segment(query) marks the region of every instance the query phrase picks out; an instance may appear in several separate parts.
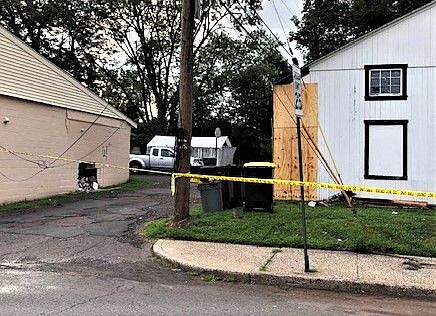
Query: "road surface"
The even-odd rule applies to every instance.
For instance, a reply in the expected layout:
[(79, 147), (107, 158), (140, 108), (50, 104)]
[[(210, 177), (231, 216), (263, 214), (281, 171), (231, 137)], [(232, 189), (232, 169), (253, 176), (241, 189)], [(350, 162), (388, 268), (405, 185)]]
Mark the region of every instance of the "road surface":
[[(298, 289), (282, 289), (272, 286), (219, 282), (206, 282), (201, 278), (166, 266), (151, 257), (150, 244), (141, 242), (135, 233), (137, 226), (144, 222), (171, 214), (173, 202), (169, 193), (169, 178), (159, 176), (144, 176), (151, 180), (151, 186), (99, 199), (90, 199), (27, 211), (0, 214), (0, 315), (157, 315), (161, 314), (186, 315), (342, 315), (350, 314), (365, 315), (436, 315), (436, 303), (430, 301), (371, 296)], [(194, 203), (198, 203), (198, 194), (193, 194)]]

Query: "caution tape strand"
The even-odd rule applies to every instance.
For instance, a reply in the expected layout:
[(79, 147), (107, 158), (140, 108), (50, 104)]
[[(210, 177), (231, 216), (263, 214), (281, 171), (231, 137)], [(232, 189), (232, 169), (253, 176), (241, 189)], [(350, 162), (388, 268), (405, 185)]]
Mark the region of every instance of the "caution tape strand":
[(237, 182), (279, 185), (302, 186), (312, 188), (319, 188), (343, 191), (349, 191), (371, 193), (396, 195), (413, 197), (436, 198), (436, 192), (426, 191), (405, 190), (397, 189), (349, 185), (329, 183), (315, 182), (280, 179), (272, 179), (254, 178), (227, 176), (208, 175), (185, 173), (177, 173), (164, 171), (145, 169), (124, 167), (101, 162), (78, 160), (70, 158), (28, 153), (10, 150), (4, 147), (0, 148), (0, 152), (7, 153), (11, 153), (48, 159), (56, 159), (69, 162), (88, 163), (106, 167), (139, 172), (145, 172), (157, 174), (167, 175), (171, 176), (171, 190), (174, 195), (176, 178), (184, 177), (194, 179), (212, 180)]

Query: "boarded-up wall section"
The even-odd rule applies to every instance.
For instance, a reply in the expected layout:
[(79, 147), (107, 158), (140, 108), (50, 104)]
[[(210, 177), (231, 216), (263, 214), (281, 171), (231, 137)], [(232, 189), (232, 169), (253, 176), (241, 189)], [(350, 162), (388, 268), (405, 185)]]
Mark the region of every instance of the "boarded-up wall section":
[[(295, 115), (293, 107), (293, 90), (292, 85), (278, 85), (274, 87), (274, 113), (273, 136), (273, 159), (276, 166), (274, 174), (274, 179), (286, 179), (299, 180), (298, 159), (298, 148)], [(317, 117), (318, 113), (317, 98), (317, 84), (306, 84), (303, 93), (303, 101), (304, 115), (302, 121), (308, 131), (311, 138), (317, 143), (318, 135)], [(318, 163), (314, 148), (309, 145), (307, 135), (302, 131), (304, 137), (302, 139), (303, 163), (304, 181), (317, 182), (317, 173)], [(295, 200), (300, 198), (300, 188), (296, 186), (274, 185), (274, 196), (276, 199)], [(305, 190), (307, 199), (317, 199), (317, 188), (310, 188)]]

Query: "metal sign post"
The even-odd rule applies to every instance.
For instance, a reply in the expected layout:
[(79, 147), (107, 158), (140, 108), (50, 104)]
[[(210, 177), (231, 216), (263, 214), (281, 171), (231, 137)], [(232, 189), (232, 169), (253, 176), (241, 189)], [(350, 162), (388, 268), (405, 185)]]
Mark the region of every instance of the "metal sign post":
[(216, 166), (218, 166), (218, 138), (221, 137), (221, 131), (219, 127), (218, 126), (215, 130), (216, 145), (215, 148), (216, 162)]
[[(293, 64), (292, 68), (293, 74), (294, 101), (294, 105), (296, 117), (297, 131), (298, 148), (299, 162), (299, 166), (300, 182), (304, 182), (303, 171), (302, 144), (301, 141), (301, 118), (303, 115), (302, 90), (301, 70), (297, 65)], [(309, 264), (309, 260), (307, 248), (306, 223), (305, 203), (304, 196), (304, 186), (300, 184), (300, 206), (302, 222), (303, 247), (304, 249), (304, 267), (305, 272), (310, 272)]]

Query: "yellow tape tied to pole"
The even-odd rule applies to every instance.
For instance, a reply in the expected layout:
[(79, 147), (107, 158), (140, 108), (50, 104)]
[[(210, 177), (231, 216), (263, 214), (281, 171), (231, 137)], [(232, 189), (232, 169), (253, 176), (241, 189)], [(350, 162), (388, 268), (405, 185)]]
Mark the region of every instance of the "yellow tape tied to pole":
[(50, 159), (72, 162), (80, 162), (98, 165), (110, 168), (114, 168), (126, 170), (146, 172), (171, 176), (171, 191), (173, 195), (175, 191), (175, 179), (178, 177), (184, 177), (207, 180), (216, 180), (249, 183), (255, 183), (283, 185), (300, 186), (302, 185), (306, 187), (348, 191), (396, 195), (403, 196), (429, 198), (436, 198), (436, 192), (426, 191), (404, 190), (385, 188), (360, 186), (354, 185), (346, 185), (330, 183), (298, 181), (296, 180), (274, 179), (249, 178), (243, 177), (216, 176), (212, 175), (206, 175), (186, 173), (176, 173), (163, 171), (125, 167), (99, 162), (95, 162), (54, 156), (13, 151), (3, 147), (4, 148), (0, 148), (0, 152)]

